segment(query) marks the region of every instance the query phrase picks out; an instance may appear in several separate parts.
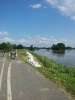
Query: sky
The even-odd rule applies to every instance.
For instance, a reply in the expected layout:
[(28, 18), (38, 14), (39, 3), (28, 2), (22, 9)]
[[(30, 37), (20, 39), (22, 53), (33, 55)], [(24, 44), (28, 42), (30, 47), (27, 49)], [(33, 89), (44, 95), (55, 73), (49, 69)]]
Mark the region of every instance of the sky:
[(12, 44), (21, 44), (24, 46), (28, 46), (26, 47), (33, 45), (36, 47), (50, 47), (54, 44), (60, 43), (64, 43), (66, 47), (67, 46), (75, 47), (75, 0), (0, 0), (0, 43), (6, 42), (10, 42)]

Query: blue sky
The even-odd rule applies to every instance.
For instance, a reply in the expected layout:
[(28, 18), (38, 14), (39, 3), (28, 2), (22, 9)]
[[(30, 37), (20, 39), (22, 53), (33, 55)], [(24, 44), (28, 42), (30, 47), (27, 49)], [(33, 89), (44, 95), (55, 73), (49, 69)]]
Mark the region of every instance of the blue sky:
[(75, 0), (40, 0), (0, 0), (0, 43), (5, 42), (9, 42), (13, 44), (21, 44), (25, 46), (30, 46), (32, 45), (40, 47), (50, 47), (54, 44), (61, 43), (65, 43), (66, 47), (67, 46), (75, 47)]

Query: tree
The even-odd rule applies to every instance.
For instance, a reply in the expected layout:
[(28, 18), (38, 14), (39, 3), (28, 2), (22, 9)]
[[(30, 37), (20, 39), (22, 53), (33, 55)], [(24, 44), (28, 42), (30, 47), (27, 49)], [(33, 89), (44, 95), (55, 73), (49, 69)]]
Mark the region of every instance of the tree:
[(2, 50), (7, 48), (7, 45), (4, 41), (1, 45), (0, 43), (0, 49)]
[(17, 49), (23, 49), (24, 48), (23, 45), (19, 44), (18, 46), (17, 44)]
[(13, 49), (17, 49), (17, 45), (16, 44), (12, 44)]
[(58, 50), (65, 50), (65, 44), (63, 43), (59, 43), (57, 44)]
[(0, 45), (0, 51), (1, 49), (1, 43)]
[(34, 46), (32, 44), (29, 48), (29, 50), (34, 50)]
[(53, 50), (65, 50), (65, 44), (63, 43), (57, 43), (57, 45), (52, 44), (54, 45), (50, 48)]
[(53, 44), (54, 45), (50, 48), (53, 50), (58, 50), (58, 49), (57, 45)]
[(69, 46), (68, 46), (65, 48), (71, 50), (73, 48)]
[(12, 43), (7, 42), (7, 46), (6, 49), (7, 51), (11, 51), (13, 48), (11, 44)]

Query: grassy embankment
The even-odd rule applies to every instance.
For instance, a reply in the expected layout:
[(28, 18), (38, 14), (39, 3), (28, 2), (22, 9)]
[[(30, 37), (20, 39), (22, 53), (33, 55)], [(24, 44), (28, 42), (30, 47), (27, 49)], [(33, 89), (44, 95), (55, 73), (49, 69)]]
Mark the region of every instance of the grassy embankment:
[[(41, 65), (41, 67), (39, 67), (35, 68), (39, 71), (47, 78), (51, 81), (52, 81), (58, 85), (60, 88), (62, 85), (62, 89), (64, 87), (68, 93), (69, 91), (74, 97), (75, 95), (75, 67), (71, 68), (68, 67), (64, 65), (57, 63), (56, 63), (52, 60), (47, 57), (45, 57), (43, 56), (30, 51), (30, 52), (34, 57), (34, 59), (38, 60), (38, 61)], [(19, 55), (27, 64), (28, 62), (27, 63), (28, 58), (26, 53), (26, 49), (23, 53), (23, 50), (21, 53), (21, 50)]]

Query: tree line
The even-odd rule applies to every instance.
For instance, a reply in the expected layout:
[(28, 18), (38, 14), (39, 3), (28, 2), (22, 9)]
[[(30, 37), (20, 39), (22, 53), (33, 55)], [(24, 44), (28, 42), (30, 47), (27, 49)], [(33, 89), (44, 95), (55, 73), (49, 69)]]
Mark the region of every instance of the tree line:
[(6, 43), (4, 42), (0, 44), (0, 50), (2, 50), (6, 49), (8, 51), (15, 49), (23, 49), (25, 47), (21, 44), (17, 45), (16, 44), (12, 44), (9, 42)]
[(40, 47), (34, 47), (32, 44), (29, 49), (31, 50), (40, 49), (45, 49), (50, 50), (48, 49), (55, 50), (64, 50), (69, 49), (67, 50), (75, 49), (75, 48), (73, 48), (69, 46), (66, 47), (64, 43), (57, 43), (56, 45), (54, 44), (50, 47), (42, 47), (38, 48)]
[(71, 49), (75, 49), (75, 48), (73, 48), (69, 46), (66, 47), (64, 43), (57, 43), (56, 45), (54, 44), (50, 47), (34, 47), (32, 44), (30, 47), (26, 47), (21, 44), (15, 45), (17, 44), (12, 44), (9, 42), (6, 43), (4, 42), (0, 44), (0, 50), (2, 50), (7, 49), (5, 50), (9, 51), (13, 49), (27, 49), (31, 50), (40, 49), (47, 49), (58, 50), (62, 50)]

